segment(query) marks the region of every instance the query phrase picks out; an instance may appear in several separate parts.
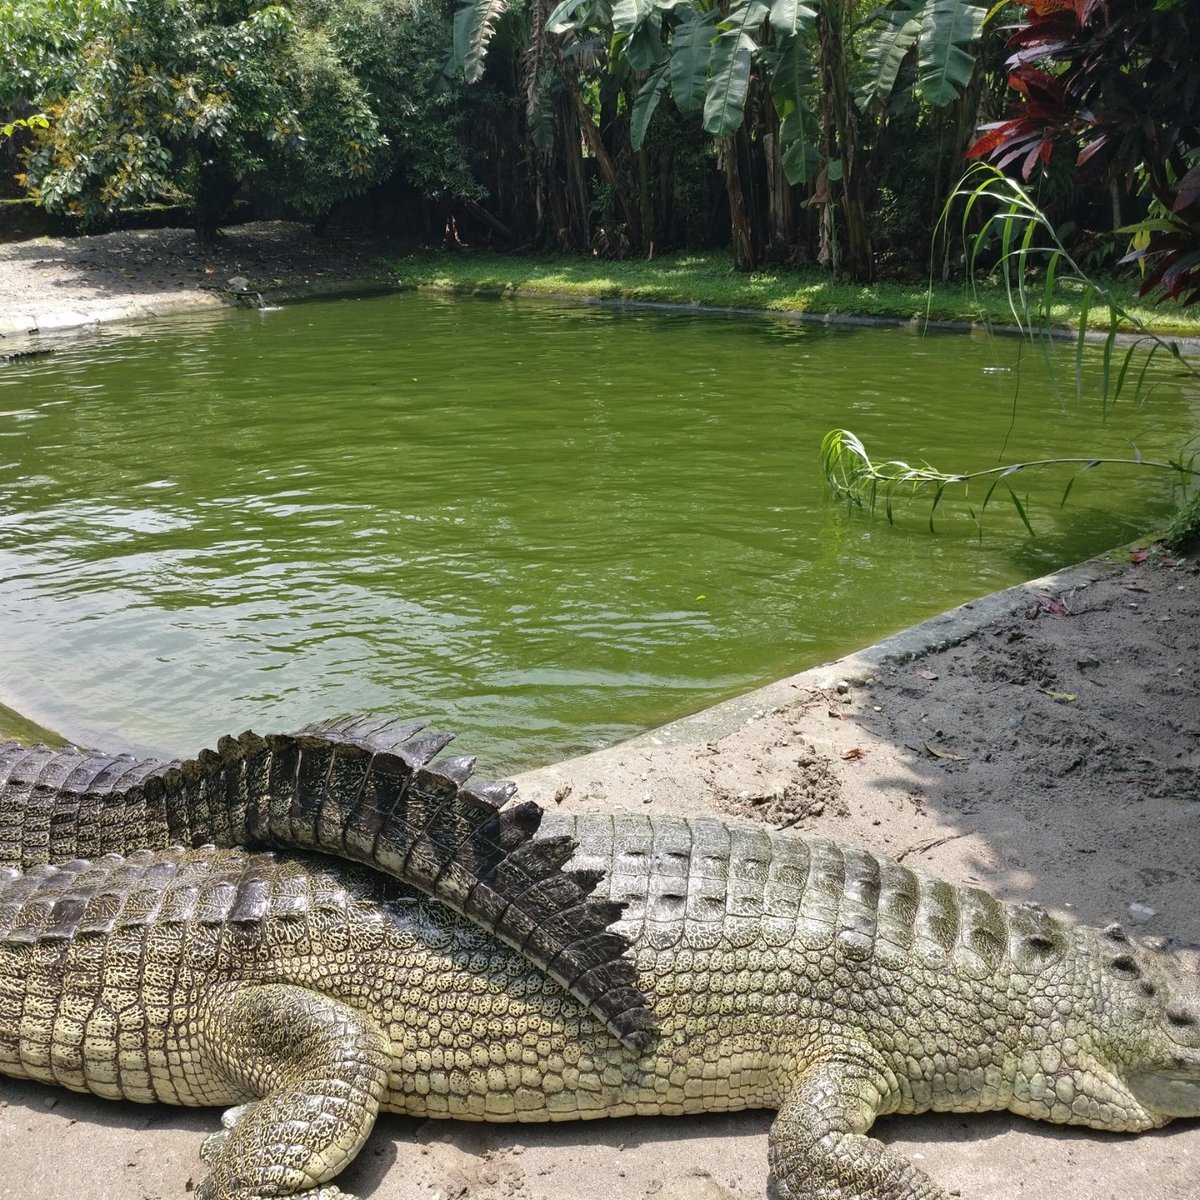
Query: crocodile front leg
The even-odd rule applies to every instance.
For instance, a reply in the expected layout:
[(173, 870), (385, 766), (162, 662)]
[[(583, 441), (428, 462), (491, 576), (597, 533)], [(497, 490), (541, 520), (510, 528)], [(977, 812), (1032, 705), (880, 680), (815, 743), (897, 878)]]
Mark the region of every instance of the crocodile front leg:
[(200, 1060), (254, 1100), (227, 1114), (228, 1128), (207, 1140), (202, 1154), (213, 1169), (195, 1193), (203, 1200), (261, 1200), (268, 1197), (304, 1197), (308, 1200), (330, 1200), (345, 1194), (327, 1183), (353, 1159), (372, 1130), (387, 1081), (389, 1059), (385, 1037), (375, 1023), (353, 1008), (301, 987), (283, 985), (229, 986), (212, 989), (201, 1006), (195, 1041)]
[(780, 1109), (769, 1133), (769, 1162), (781, 1196), (787, 1200), (949, 1200), (948, 1195), (920, 1169), (867, 1134), (890, 1090), (882, 1072), (861, 1063), (832, 1058), (816, 1062), (804, 1071)]

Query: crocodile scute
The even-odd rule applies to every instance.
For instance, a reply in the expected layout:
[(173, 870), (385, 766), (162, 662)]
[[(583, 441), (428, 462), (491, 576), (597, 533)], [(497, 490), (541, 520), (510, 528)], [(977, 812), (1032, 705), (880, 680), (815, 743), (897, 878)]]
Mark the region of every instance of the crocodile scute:
[(204, 1152), (212, 1171), (199, 1192), (210, 1200), (339, 1195), (331, 1181), (364, 1143), (378, 1112), (523, 1122), (775, 1108), (768, 1153), (779, 1194), (792, 1200), (946, 1200), (946, 1193), (910, 1162), (868, 1135), (875, 1117), (896, 1112), (1001, 1110), (1109, 1130), (1140, 1131), (1200, 1113), (1200, 982), (1175, 955), (1136, 943), (1120, 930), (1066, 925), (1034, 906), (1004, 904), (977, 888), (953, 886), (853, 846), (714, 819), (546, 813), (540, 833), (576, 846), (569, 866), (596, 878), (596, 896), (621, 908), (613, 930), (627, 942), (638, 988), (657, 1016), (657, 1035), (638, 1048), (623, 1044), (597, 1014), (542, 968), (474, 922), (404, 883), (326, 856), (211, 848), (153, 850), (0, 872), (0, 1071), (115, 1097), (234, 1106)]

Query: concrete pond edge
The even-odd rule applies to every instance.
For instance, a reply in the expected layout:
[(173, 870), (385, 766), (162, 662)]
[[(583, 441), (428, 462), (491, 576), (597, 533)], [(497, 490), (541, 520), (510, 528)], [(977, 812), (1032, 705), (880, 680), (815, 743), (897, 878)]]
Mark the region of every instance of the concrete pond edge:
[(87, 335), (108, 326), (131, 324), (220, 308), (258, 308), (326, 299), (346, 299), (391, 293), (409, 289), (381, 279), (357, 278), (243, 291), (220, 289), (188, 289), (151, 299), (113, 303), (85, 303), (21, 313), (0, 315), (0, 360), (36, 354), (54, 348), (54, 339), (63, 335)]

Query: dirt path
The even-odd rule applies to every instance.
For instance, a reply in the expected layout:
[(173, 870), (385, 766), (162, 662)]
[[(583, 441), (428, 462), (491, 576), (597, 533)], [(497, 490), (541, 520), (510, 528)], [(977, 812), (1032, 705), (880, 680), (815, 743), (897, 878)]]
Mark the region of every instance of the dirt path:
[[(1139, 918), (1141, 931), (1200, 942), (1200, 578), (1196, 563), (1154, 553), (1140, 561), (1067, 574), (1056, 583), (1012, 590), (947, 615), (874, 653), (804, 674), (611, 750), (530, 773), (521, 780), (523, 793), (548, 805), (632, 807), (640, 811), (717, 812), (848, 838), (950, 879), (976, 881), (1009, 900), (1036, 898), (1055, 910), (1094, 923)], [(766, 1188), (765, 1138), (771, 1115), (751, 1113), (696, 1119), (647, 1119), (523, 1128), (385, 1119), (342, 1186), (383, 1199), (568, 1200), (760, 1200)], [(187, 232), (151, 231), (0, 246), (0, 339), (75, 325), (222, 302), (238, 276), (256, 288), (315, 290), (379, 277), (378, 245), (314, 239), (298, 226), (264, 223), (237, 229), (215, 247), (200, 248)], [(969, 1200), (1020, 1200), (1032, 1194), (1103, 1200), (1193, 1200), (1200, 1177), (1200, 1122), (1133, 1139), (1051, 1128), (1004, 1116), (947, 1116), (883, 1121), (879, 1134)], [(180, 1195), (204, 1174), (196, 1151), (215, 1114), (113, 1104), (0, 1078), (0, 1200), (133, 1200)]]
[(230, 302), (239, 290), (268, 292), (277, 297), (291, 293), (308, 294), (384, 281), (387, 273), (379, 260), (387, 247), (377, 239), (361, 241), (342, 236), (315, 238), (306, 226), (278, 221), (253, 223), (233, 228), (212, 245), (200, 245), (191, 231), (175, 229), (125, 231), (87, 237), (48, 239), (0, 244), (0, 339), (20, 339), (32, 332), (54, 332), (101, 322), (119, 321)]

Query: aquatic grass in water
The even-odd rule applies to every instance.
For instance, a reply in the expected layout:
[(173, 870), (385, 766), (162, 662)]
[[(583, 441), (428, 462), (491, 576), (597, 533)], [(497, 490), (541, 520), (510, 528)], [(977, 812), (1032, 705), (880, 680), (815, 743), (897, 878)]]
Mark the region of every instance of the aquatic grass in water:
[(779, 320), (412, 295), (213, 314), (64, 344), (57, 355), (0, 369), (0, 696), (42, 722), (97, 745), (189, 753), (226, 731), (295, 727), (317, 717), (366, 709), (425, 716), (456, 730), (493, 771), (506, 771), (613, 740), (864, 644), (953, 604), (1113, 546), (1168, 515), (1171, 494), (1147, 479), (1083, 477), (1060, 512), (1061, 480), (1033, 481), (1022, 495), (1040, 536), (1031, 540), (1014, 513), (996, 513), (981, 543), (969, 518), (948, 508), (931, 538), (921, 507), (890, 525), (846, 509), (828, 494), (817, 457), (824, 431), (847, 426), (915, 462), (953, 459), (971, 470), (993, 466), (1007, 437), (1006, 456), (1048, 457), (1085, 441), (1118, 457), (1133, 439), (1148, 457), (1174, 448), (1181, 430), (1200, 428), (1200, 402), (1180, 381), (1164, 376), (1147, 406), (1116, 406), (1105, 423), (1085, 405), (1055, 398), (1035, 364), (1025, 366), (1013, 425), (1014, 342), (890, 329), (825, 329)]

